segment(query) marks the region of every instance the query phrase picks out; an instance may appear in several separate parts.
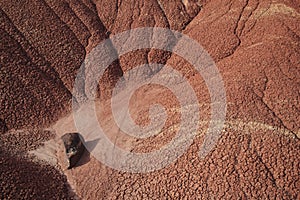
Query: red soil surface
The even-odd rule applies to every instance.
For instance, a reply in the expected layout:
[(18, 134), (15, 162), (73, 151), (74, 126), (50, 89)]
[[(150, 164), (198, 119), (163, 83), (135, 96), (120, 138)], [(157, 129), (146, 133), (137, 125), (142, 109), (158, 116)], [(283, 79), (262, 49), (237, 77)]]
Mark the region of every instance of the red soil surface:
[[(0, 5), (0, 128), (1, 138), (0, 161), (1, 165), (0, 190), (3, 199), (64, 199), (73, 198), (69, 191), (67, 181), (70, 182), (76, 194), (83, 199), (168, 199), (172, 198), (193, 199), (300, 199), (300, 162), (299, 158), (300, 146), (300, 86), (300, 3), (292, 0), (276, 1), (249, 0), (237, 1), (226, 0), (204, 1), (174, 1), (160, 0), (139, 1), (55, 0), (1, 0)], [(47, 131), (33, 131), (49, 127), (59, 120), (60, 128), (56, 128), (57, 135), (72, 131), (72, 121), (70, 117), (73, 85), (77, 73), (85, 57), (98, 43), (114, 34), (134, 28), (147, 26), (169, 28), (182, 32), (197, 41), (206, 49), (214, 60), (223, 78), (226, 90), (227, 108), (225, 127), (216, 148), (204, 159), (200, 160), (197, 153), (203, 140), (203, 131), (201, 131), (188, 151), (174, 163), (161, 170), (145, 174), (136, 174), (121, 172), (106, 167), (90, 155), (90, 160), (71, 170), (62, 172), (60, 168), (38, 163), (27, 156), (27, 151), (36, 149), (40, 143), (52, 138)], [(105, 100), (110, 96), (110, 89), (122, 74), (138, 65), (152, 62), (165, 63), (181, 72), (188, 80), (195, 91), (200, 103), (201, 120), (206, 121), (210, 119), (209, 94), (206, 86), (200, 75), (183, 59), (173, 54), (151, 49), (144, 49), (124, 55), (110, 66), (102, 80), (99, 81), (101, 103), (106, 106), (104, 110), (99, 110), (100, 118), (106, 129), (114, 129), (114, 124)], [(137, 123), (144, 124), (148, 122), (146, 105), (159, 101), (169, 109), (177, 106), (172, 94), (152, 86), (137, 91), (133, 99)], [(179, 118), (173, 112), (173, 117), (168, 118), (164, 134), (145, 140), (135, 140), (132, 151), (149, 151), (157, 148), (168, 142), (174, 133), (167, 132), (168, 128), (177, 123)], [(169, 75), (162, 69), (138, 72), (147, 75)], [(129, 140), (120, 135), (119, 146)], [(77, 97), (78, 102), (84, 101), (85, 95)], [(19, 130), (28, 130), (29, 134), (20, 134)], [(82, 91), (88, 90), (89, 85), (82, 85)], [(205, 131), (205, 123), (200, 129)], [(93, 75), (86, 73), (86, 78)]]

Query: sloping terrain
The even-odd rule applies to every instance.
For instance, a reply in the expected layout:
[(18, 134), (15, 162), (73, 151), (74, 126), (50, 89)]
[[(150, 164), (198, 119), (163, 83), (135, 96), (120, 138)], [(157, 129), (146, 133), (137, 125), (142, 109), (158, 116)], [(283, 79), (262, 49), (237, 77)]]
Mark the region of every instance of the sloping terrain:
[(0, 136), (0, 156), (1, 170), (0, 177), (1, 199), (70, 199), (74, 197), (67, 182), (66, 177), (54, 167), (40, 162), (33, 162), (31, 157), (27, 155), (28, 151), (36, 149), (49, 139), (53, 138), (54, 133), (49, 131), (10, 131), (5, 134)]
[[(299, 158), (300, 146), (300, 25), (300, 2), (290, 0), (274, 1), (245, 0), (241, 1), (152, 0), (148, 1), (74, 0), (1, 0), (0, 5), (0, 101), (1, 165), (0, 190), (6, 199), (30, 198), (29, 193), (41, 197), (41, 191), (45, 192), (45, 197), (56, 197), (62, 199), (74, 198), (67, 190), (66, 177), (76, 194), (83, 199), (218, 199), (300, 199), (300, 162)], [(44, 128), (54, 128), (58, 137), (66, 132), (75, 131), (71, 114), (71, 101), (75, 78), (87, 54), (100, 42), (115, 34), (138, 27), (162, 27), (180, 31), (201, 44), (214, 60), (222, 76), (226, 91), (227, 111), (224, 129), (215, 149), (203, 159), (198, 158), (199, 148), (204, 138), (207, 122), (210, 118), (210, 99), (206, 84), (203, 79), (189, 63), (178, 55), (154, 49), (143, 49), (123, 55), (109, 67), (99, 84), (99, 96), (104, 109), (99, 109), (98, 117), (106, 130), (117, 130), (107, 100), (111, 95), (111, 90), (118, 79), (129, 70), (141, 64), (154, 63), (168, 64), (185, 76), (194, 89), (200, 105), (201, 125), (195, 140), (187, 152), (174, 163), (161, 170), (144, 174), (136, 174), (117, 171), (105, 166), (91, 156), (89, 161), (62, 174), (59, 167), (36, 163), (26, 156), (27, 151), (36, 149), (40, 143), (53, 138)], [(177, 114), (178, 104), (171, 93), (156, 86), (148, 86), (137, 91), (132, 101), (134, 105), (132, 113), (138, 124), (148, 124), (148, 107), (154, 102), (160, 102), (166, 107), (170, 115), (163, 130), (158, 136), (143, 140), (134, 140), (131, 151), (147, 152), (165, 145), (173, 136), (180, 118)], [(168, 76), (168, 71), (163, 68), (149, 68), (136, 74), (150, 76)], [(27, 177), (34, 177), (38, 174), (43, 174), (38, 186), (25, 184)], [(121, 146), (131, 140), (125, 137), (116, 135), (116, 144)], [(85, 101), (86, 97), (74, 94), (78, 103)], [(82, 83), (81, 92), (87, 91), (90, 86)], [(86, 79), (94, 75), (84, 68)], [(32, 137), (20, 134), (20, 130), (29, 133)], [(49, 174), (54, 178), (47, 182)], [(16, 187), (21, 191), (13, 191)], [(116, 52), (112, 46), (111, 52)]]

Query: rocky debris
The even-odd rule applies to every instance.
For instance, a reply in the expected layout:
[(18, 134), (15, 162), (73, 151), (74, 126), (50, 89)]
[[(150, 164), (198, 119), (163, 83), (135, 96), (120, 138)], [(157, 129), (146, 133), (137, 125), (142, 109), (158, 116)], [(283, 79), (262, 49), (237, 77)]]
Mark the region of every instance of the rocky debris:
[(67, 133), (61, 137), (62, 140), (64, 144), (67, 161), (68, 164), (67, 169), (70, 169), (74, 167), (78, 162), (81, 158), (84, 152), (85, 152), (84, 141), (83, 137), (78, 133)]

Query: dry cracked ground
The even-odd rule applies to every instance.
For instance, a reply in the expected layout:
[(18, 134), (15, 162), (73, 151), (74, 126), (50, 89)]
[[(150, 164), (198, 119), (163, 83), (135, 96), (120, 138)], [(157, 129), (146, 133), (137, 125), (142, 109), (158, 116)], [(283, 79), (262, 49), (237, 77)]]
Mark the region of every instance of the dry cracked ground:
[[(0, 0), (0, 107), (0, 183), (1, 199), (300, 199), (300, 128), (300, 2), (293, 0), (214, 0), (210, 1), (184, 0), (140, 0), (136, 1), (122, 0)], [(200, 116), (197, 134), (192, 144), (183, 155), (169, 165), (162, 169), (147, 173), (133, 173), (116, 170), (106, 166), (87, 153), (77, 167), (65, 171), (61, 165), (59, 138), (63, 133), (75, 131), (72, 115), (72, 95), (78, 105), (85, 102), (90, 85), (81, 83), (81, 95), (73, 94), (73, 87), (75, 78), (86, 56), (102, 41), (124, 31), (141, 27), (164, 27), (181, 32), (199, 43), (212, 57), (222, 77), (226, 93), (227, 110), (225, 124), (215, 147), (204, 159), (198, 156), (199, 149), (204, 140), (208, 122), (211, 117), (210, 95), (204, 80), (194, 67), (183, 58), (173, 53), (155, 49), (143, 49), (125, 54), (111, 64), (99, 82), (97, 97), (97, 112), (99, 123), (103, 125), (104, 129), (113, 133), (109, 137), (117, 145), (135, 152), (150, 152), (167, 144), (175, 135), (180, 123), (180, 105), (170, 90), (157, 85), (147, 85), (137, 90), (131, 100), (131, 113), (136, 123), (142, 126), (149, 124), (149, 106), (154, 103), (161, 103), (166, 109), (168, 116), (164, 126), (158, 135), (145, 139), (134, 139), (120, 132), (114, 121), (109, 104), (112, 88), (123, 74), (130, 78), (130, 70), (141, 64), (154, 63), (171, 66), (181, 73), (191, 85), (198, 99)], [(136, 72), (135, 76), (164, 77), (172, 78), (165, 67), (149, 68)], [(81, 69), (87, 78), (94, 75), (88, 69)]]

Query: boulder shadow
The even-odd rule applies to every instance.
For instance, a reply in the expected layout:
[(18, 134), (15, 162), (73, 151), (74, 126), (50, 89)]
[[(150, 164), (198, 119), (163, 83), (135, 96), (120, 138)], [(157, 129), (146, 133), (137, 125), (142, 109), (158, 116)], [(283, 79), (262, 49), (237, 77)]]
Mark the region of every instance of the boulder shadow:
[[(84, 151), (82, 155), (82, 156), (78, 162), (77, 162), (75, 167), (79, 167), (84, 165), (88, 163), (90, 160), (91, 154), (90, 156), (90, 151), (91, 151), (95, 148), (97, 144), (100, 139), (94, 139), (96, 140), (92, 140), (90, 141), (84, 142)], [(87, 148), (88, 146), (88, 150)]]

